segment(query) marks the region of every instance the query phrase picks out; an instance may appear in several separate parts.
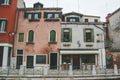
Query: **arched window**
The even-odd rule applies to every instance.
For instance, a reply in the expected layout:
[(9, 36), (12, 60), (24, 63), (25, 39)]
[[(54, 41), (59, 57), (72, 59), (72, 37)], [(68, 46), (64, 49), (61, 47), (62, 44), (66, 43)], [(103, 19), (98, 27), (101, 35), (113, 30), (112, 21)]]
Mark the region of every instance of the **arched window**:
[(34, 31), (32, 30), (30, 30), (28, 34), (28, 42), (33, 42), (34, 38)]
[(51, 32), (50, 30), (50, 42), (55, 42), (56, 40), (56, 33), (53, 29)]

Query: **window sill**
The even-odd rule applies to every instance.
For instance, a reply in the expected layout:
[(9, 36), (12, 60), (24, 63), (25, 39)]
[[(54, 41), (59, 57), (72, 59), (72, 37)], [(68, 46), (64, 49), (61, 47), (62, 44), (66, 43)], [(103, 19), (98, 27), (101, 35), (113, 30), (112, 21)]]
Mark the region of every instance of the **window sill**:
[(68, 47), (72, 45), (68, 43), (69, 44), (66, 43), (62, 45), (66, 47)]
[(26, 42), (26, 46), (27, 45), (31, 44), (34, 45), (34, 42)]
[(29, 22), (40, 21), (40, 19), (29, 19)]
[(93, 47), (93, 45), (91, 44), (86, 44), (86, 47)]
[(0, 5), (7, 6), (11, 5), (9, 4), (1, 3)]
[(58, 17), (57, 19), (53, 18), (49, 19), (45, 19), (45, 21), (59, 21)]
[(57, 44), (57, 42), (47, 42), (50, 44)]

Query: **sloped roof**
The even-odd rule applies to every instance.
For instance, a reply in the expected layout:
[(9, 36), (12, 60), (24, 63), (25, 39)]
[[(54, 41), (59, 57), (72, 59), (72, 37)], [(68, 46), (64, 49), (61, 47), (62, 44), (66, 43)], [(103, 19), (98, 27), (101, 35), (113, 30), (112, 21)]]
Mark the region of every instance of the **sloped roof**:
[(83, 14), (75, 12), (71, 12), (63, 14), (65, 16), (70, 15), (74, 15), (83, 16)]

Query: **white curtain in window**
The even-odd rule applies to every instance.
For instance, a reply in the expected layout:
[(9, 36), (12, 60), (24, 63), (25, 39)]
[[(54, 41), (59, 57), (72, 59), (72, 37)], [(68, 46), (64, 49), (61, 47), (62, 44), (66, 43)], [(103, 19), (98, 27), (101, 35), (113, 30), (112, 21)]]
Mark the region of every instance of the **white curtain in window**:
[(5, 27), (6, 21), (2, 21), (0, 31), (3, 32), (5, 31)]

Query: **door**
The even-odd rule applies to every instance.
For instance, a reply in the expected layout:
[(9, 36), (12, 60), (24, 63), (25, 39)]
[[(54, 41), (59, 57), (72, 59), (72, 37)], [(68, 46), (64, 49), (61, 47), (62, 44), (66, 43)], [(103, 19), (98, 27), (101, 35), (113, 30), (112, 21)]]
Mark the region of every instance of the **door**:
[(33, 63), (34, 65), (34, 56), (27, 56), (27, 68), (33, 68), (34, 67)]
[(0, 46), (0, 67), (2, 67), (3, 57), (3, 51), (4, 47), (2, 46)]
[(73, 55), (73, 69), (80, 69), (80, 56), (78, 55)]
[(20, 65), (22, 65), (23, 60), (23, 56), (17, 56), (17, 60), (16, 67), (18, 69), (20, 69)]
[(50, 53), (50, 69), (57, 69), (57, 53)]

